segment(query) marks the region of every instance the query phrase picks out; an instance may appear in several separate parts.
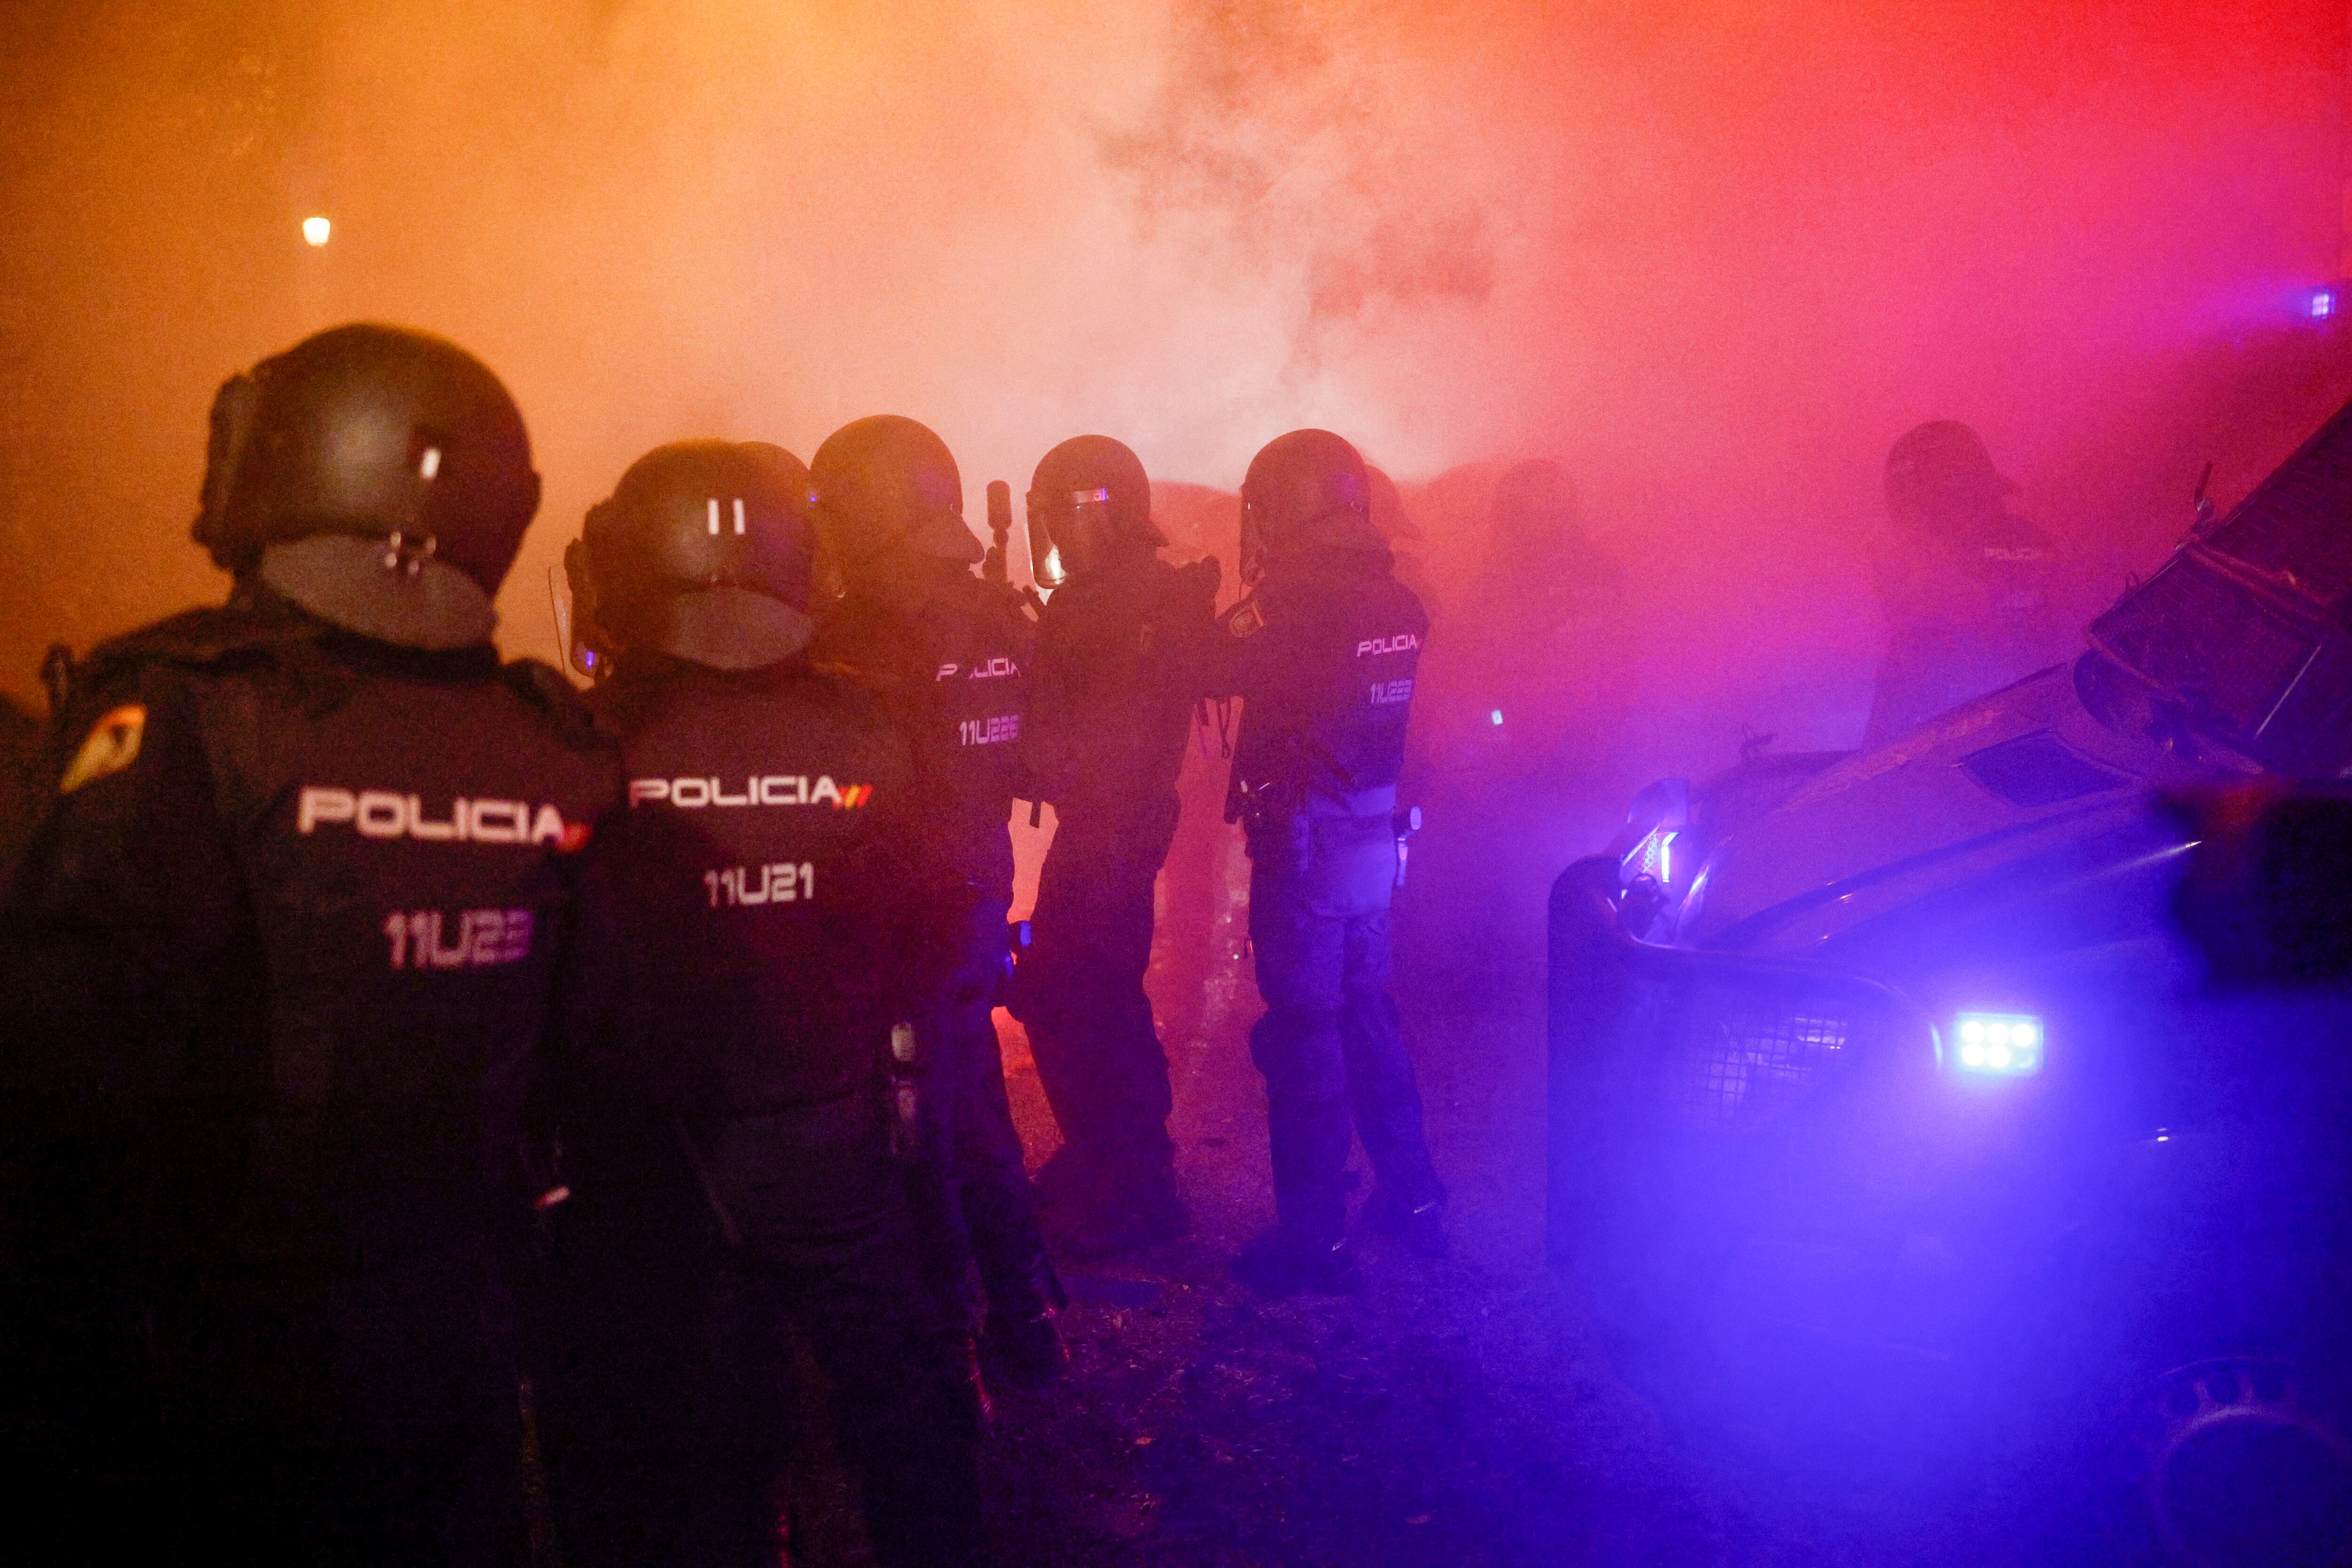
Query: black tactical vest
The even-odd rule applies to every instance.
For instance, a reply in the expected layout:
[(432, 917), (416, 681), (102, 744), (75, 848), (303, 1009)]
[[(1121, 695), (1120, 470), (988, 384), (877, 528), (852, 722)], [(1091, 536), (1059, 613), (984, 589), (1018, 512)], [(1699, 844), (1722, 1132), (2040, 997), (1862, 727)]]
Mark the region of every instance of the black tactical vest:
[(1216, 574), (1213, 563), (1181, 568), (1147, 558), (1108, 567), (1055, 590), (1039, 623), (1025, 752), (1037, 784), (1066, 819), (1073, 813), (1095, 816), (1155, 816), (1175, 792), (1195, 702), (1208, 689)]
[(907, 914), (922, 898), (908, 746), (873, 697), (799, 660), (738, 674), (663, 659), (625, 668), (590, 700), (625, 754), (629, 807), (593, 854), (588, 889), (591, 964), (608, 996), (598, 1044), (599, 1077), (685, 1110), (738, 1115), (835, 1100), (878, 1083), (892, 1012), (920, 956), (903, 950), (919, 940)]
[(1270, 575), (1257, 592), (1223, 617), (1232, 643), (1226, 684), (1245, 704), (1233, 766), (1234, 805), (1253, 799), (1281, 814), (1301, 809), (1314, 815), (1388, 815), (1402, 770), (1408, 715), (1429, 622), (1420, 602), (1377, 562), (1339, 554), (1307, 563), (1295, 574)]
[(939, 563), (917, 582), (855, 585), (822, 621), (810, 651), (813, 661), (842, 668), (879, 693), (906, 731), (941, 816), (934, 825), (949, 867), (999, 899), (1009, 898), (1013, 873), (1008, 827), (1013, 801), (1029, 789), (1020, 757), (1034, 632), (1015, 596), (950, 563)]
[[(192, 1091), (215, 1104), (226, 1089), (251, 1119), (233, 1221), (256, 1247), (361, 1264), (527, 1197), (519, 1160), (524, 1105), (547, 1045), (563, 969), (579, 855), (617, 799), (617, 768), (559, 677), (533, 665), (501, 668), (490, 649), (420, 654), (333, 633), (302, 617), (222, 610), (185, 616), (101, 649), (83, 668), (60, 731), (68, 737), (135, 710), (154, 756), (184, 758), (216, 821), (132, 825), (216, 844), (245, 925), (224, 965), (258, 994), (214, 996), (208, 1004), (238, 1018), (226, 1062), (192, 1063)], [(108, 889), (70, 886), (76, 877), (101, 882), (124, 860), (100, 854), (66, 857), (55, 896), (103, 902)], [(221, 889), (188, 889), (219, 907)]]

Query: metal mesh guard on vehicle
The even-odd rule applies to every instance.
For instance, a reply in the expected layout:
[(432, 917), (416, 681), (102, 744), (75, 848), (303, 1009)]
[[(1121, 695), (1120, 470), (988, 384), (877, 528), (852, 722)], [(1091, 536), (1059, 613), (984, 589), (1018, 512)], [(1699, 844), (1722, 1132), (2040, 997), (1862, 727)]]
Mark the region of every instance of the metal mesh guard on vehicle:
[(1703, 985), (1688, 995), (1667, 1025), (1665, 1096), (1674, 1116), (1687, 1124), (1708, 1128), (1751, 1128), (1773, 1119), (1802, 1098), (1845, 1057), (1853, 1037), (1855, 1010), (1849, 1000), (1828, 995), (1797, 996), (1780, 988), (1736, 988), (1717, 983)]

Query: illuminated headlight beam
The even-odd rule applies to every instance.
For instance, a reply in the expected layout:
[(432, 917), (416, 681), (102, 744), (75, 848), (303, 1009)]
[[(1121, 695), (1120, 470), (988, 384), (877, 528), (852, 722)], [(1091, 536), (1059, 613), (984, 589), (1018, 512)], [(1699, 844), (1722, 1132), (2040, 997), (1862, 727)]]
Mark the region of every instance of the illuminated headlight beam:
[(1964, 1011), (1958, 1014), (1954, 1022), (1955, 1063), (1962, 1072), (1985, 1077), (2024, 1077), (2038, 1074), (2043, 1064), (2046, 1034), (2042, 1018), (2032, 1015)]

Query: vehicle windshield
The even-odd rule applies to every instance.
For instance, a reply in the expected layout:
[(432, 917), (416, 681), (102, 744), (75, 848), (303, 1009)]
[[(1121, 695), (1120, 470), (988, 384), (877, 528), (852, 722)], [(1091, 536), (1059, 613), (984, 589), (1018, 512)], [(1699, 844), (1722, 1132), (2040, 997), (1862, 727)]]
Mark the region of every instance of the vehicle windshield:
[(2336, 775), (2352, 760), (2352, 644), (2340, 621), (2352, 579), (2352, 538), (2344, 522), (2352, 513), (2352, 405), (2347, 405), (2222, 521), (2191, 538), (2156, 574), (2093, 623), (2088, 637), (2094, 649), (2148, 687), (2158, 700), (2176, 709), (2192, 729), (2282, 773), (2309, 776)]

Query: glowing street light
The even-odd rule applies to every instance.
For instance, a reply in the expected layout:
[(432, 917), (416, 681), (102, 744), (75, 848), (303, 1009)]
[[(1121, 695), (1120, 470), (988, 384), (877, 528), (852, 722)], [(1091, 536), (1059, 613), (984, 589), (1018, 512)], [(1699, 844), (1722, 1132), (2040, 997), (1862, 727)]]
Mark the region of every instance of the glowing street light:
[(312, 216), (302, 220), (301, 228), (303, 238), (312, 247), (323, 247), (329, 242), (331, 233), (331, 225), (330, 219), (323, 216)]

